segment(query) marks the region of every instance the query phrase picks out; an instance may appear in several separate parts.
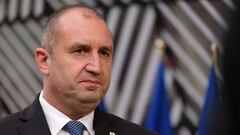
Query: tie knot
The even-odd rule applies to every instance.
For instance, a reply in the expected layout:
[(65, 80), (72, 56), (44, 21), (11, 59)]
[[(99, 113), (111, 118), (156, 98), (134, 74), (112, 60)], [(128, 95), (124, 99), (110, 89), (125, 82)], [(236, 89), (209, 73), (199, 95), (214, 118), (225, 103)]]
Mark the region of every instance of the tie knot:
[(83, 135), (83, 131), (85, 128), (85, 127), (81, 122), (77, 121), (69, 121), (63, 128), (64, 131), (66, 131), (72, 135)]

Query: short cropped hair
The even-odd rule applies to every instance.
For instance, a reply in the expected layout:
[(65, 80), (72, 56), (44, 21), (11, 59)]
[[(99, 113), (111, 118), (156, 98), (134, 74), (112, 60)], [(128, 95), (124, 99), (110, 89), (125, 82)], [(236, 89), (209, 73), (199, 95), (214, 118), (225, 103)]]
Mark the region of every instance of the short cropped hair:
[(87, 12), (80, 12), (81, 15), (86, 18), (91, 18), (92, 14), (93, 15), (98, 18), (104, 20), (104, 17), (94, 9), (84, 4), (79, 4), (81, 5), (73, 5), (64, 7), (56, 11), (51, 15), (49, 17), (43, 27), (42, 38), (41, 43), (41, 47), (46, 49), (50, 54), (53, 54), (54, 50), (55, 38), (57, 31), (57, 27), (56, 29), (57, 23), (59, 18), (69, 11), (70, 11), (73, 9), (79, 9), (83, 11), (85, 10)]

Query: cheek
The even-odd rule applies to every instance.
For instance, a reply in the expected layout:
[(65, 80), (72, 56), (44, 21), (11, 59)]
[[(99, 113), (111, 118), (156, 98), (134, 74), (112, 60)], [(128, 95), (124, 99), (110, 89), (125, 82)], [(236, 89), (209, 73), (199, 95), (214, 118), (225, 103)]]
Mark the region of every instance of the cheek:
[(86, 61), (82, 60), (81, 61), (77, 59), (72, 56), (70, 56), (62, 61), (65, 61), (63, 62), (62, 62), (60, 66), (61, 66), (65, 73), (63, 73), (67, 76), (70, 75), (75, 77), (79, 75), (84, 69), (85, 64), (86, 66)]
[(107, 85), (109, 85), (111, 77), (111, 69), (112, 71), (111, 66), (105, 66), (104, 68), (105, 80)]
[(66, 85), (67, 88), (69, 86), (67, 85), (72, 85), (73, 82), (77, 76), (78, 72), (78, 66), (77, 68), (76, 64), (69, 63), (69, 61), (62, 60), (65, 62), (60, 62), (56, 65), (54, 66), (56, 67), (52, 68), (52, 70), (53, 74), (54, 72), (53, 77), (56, 77), (52, 79), (57, 79), (60, 86), (62, 84)]
[(81, 79), (82, 74), (81, 76), (83, 70), (83, 66), (80, 66), (76, 64), (68, 64), (72, 66), (67, 66), (62, 73), (62, 76), (64, 80), (69, 81), (73, 83), (73, 82), (75, 83), (80, 77)]

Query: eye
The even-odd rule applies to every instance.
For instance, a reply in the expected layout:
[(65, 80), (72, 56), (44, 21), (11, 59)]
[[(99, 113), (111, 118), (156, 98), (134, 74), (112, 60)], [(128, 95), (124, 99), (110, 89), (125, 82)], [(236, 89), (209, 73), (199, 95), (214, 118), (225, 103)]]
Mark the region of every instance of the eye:
[(108, 57), (112, 54), (111, 53), (108, 49), (102, 49), (101, 51), (100, 49), (100, 54), (103, 56)]
[(82, 47), (77, 49), (73, 52), (80, 54), (84, 54), (89, 52), (89, 49), (85, 47)]

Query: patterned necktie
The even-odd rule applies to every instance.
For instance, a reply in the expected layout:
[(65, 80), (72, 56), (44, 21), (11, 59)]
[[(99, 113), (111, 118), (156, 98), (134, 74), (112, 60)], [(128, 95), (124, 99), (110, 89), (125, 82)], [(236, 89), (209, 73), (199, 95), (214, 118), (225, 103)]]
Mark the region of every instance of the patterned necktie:
[(77, 121), (69, 121), (63, 128), (64, 131), (66, 131), (72, 135), (83, 135), (83, 131), (85, 128), (85, 127), (81, 122)]

